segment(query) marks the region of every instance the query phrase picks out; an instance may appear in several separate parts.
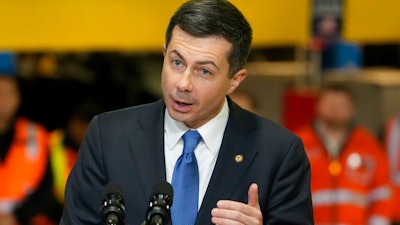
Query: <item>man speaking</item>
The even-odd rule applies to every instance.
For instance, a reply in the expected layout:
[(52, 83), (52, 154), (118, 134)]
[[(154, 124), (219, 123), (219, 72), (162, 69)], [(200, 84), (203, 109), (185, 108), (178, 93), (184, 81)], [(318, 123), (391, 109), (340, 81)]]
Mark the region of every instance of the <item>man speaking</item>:
[(242, 109), (227, 96), (235, 90), (247, 75), (244, 65), (248, 56), (252, 38), (251, 27), (240, 11), (227, 0), (192, 0), (183, 4), (171, 18), (166, 33), (166, 42), (163, 48), (164, 60), (161, 78), (163, 98), (155, 103), (127, 108), (98, 115), (92, 121), (80, 149), (78, 159), (69, 177), (66, 189), (65, 204), (61, 225), (97, 225), (102, 223), (99, 211), (104, 186), (111, 182), (120, 185), (124, 195), (126, 215), (125, 222), (130, 225), (141, 224), (145, 219), (149, 201), (148, 197), (154, 184), (160, 181), (167, 181), (172, 184), (174, 194), (171, 212), (173, 225), (242, 224), (250, 225), (271, 224), (313, 224), (313, 218), (310, 188), (310, 167), (300, 139), (281, 126)]

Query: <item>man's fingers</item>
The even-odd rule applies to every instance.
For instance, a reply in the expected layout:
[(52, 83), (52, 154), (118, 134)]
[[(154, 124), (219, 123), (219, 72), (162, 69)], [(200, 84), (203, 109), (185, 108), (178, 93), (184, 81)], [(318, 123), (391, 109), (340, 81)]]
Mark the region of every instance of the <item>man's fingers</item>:
[(255, 217), (247, 215), (239, 211), (232, 210), (226, 209), (214, 208), (211, 213), (212, 215), (212, 223), (222, 225), (226, 224), (233, 225), (231, 224), (236, 224), (240, 225), (245, 224), (258, 224), (259, 220)]
[(254, 183), (249, 187), (248, 194), (248, 205), (253, 207), (257, 207), (255, 208), (260, 209), (259, 203), (258, 192), (258, 185), (255, 183)]
[(258, 193), (258, 185), (254, 183), (249, 187), (248, 194), (248, 202), (247, 204), (230, 200), (221, 200), (217, 202), (217, 208), (214, 208), (211, 213), (212, 215), (212, 223), (220, 225), (231, 225), (236, 224), (240, 225), (244, 224), (249, 225), (258, 225), (262, 224), (262, 214), (260, 210), (259, 200)]

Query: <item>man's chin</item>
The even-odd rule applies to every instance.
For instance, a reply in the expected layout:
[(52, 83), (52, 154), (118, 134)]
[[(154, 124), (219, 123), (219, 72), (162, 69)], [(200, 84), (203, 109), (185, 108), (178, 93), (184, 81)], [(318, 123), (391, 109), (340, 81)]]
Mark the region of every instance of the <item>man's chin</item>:
[(172, 119), (179, 122), (184, 123), (187, 127), (192, 128), (194, 129), (198, 127), (199, 124), (192, 120), (191, 115), (190, 115), (187, 113), (182, 113), (174, 111), (169, 111), (169, 114)]
[(338, 121), (329, 121), (328, 123), (327, 121), (327, 125), (333, 129), (339, 130), (340, 129), (344, 129), (348, 128), (349, 124), (348, 122)]
[(171, 118), (177, 121), (181, 122), (185, 122), (186, 119), (187, 121), (188, 113), (181, 112), (176, 110), (172, 108), (168, 108), (168, 112)]

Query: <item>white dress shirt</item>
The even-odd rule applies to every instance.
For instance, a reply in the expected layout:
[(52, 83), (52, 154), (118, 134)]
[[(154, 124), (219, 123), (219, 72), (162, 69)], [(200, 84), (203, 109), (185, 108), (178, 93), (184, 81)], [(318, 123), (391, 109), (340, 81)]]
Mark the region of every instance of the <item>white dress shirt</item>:
[[(196, 129), (202, 137), (202, 139), (196, 147), (195, 152), (199, 170), (199, 192), (198, 209), (199, 209), (206, 192), (217, 158), (222, 141), (229, 114), (229, 109), (226, 98), (224, 104), (218, 115), (197, 129)], [(172, 177), (176, 161), (182, 153), (183, 149), (183, 141), (181, 137), (186, 131), (191, 130), (184, 123), (176, 121), (170, 116), (166, 108), (164, 124), (164, 148), (165, 154), (166, 176), (168, 182), (172, 184)]]

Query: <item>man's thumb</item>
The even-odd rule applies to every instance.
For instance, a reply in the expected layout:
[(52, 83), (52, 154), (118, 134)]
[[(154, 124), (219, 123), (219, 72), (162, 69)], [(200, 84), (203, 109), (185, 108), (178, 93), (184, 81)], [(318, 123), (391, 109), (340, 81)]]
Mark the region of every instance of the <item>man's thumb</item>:
[(250, 206), (259, 208), (258, 193), (258, 185), (255, 183), (254, 183), (249, 187), (248, 196), (248, 205)]

